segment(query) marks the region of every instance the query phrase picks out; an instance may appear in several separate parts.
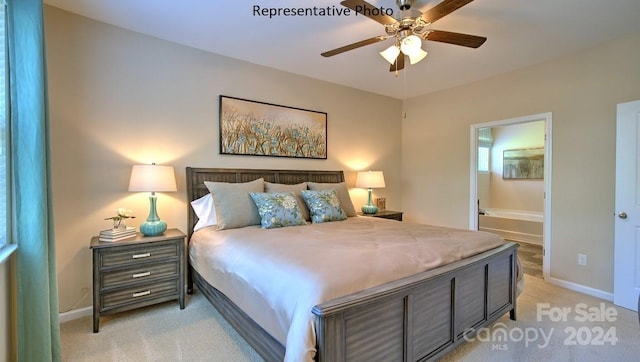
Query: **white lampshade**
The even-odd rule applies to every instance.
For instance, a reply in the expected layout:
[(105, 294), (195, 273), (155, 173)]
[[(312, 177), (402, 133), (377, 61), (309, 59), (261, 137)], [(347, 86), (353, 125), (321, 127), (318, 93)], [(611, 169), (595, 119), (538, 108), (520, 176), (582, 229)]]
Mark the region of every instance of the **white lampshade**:
[(134, 165), (132, 168), (129, 186), (128, 190), (132, 192), (173, 192), (177, 191), (174, 169), (172, 166), (161, 166), (153, 164), (151, 165)]
[(385, 188), (385, 183), (383, 173), (382, 171), (363, 171), (357, 173), (356, 183), (356, 187), (361, 188)]
[(419, 62), (427, 56), (427, 52), (421, 49), (422, 43), (421, 39), (415, 35), (410, 35), (403, 39), (401, 43), (401, 48), (402, 52), (408, 56), (411, 64), (415, 64)]
[(401, 45), (401, 49), (403, 53), (408, 55), (412, 54), (421, 48), (422, 43), (420, 38), (418, 36), (414, 35), (410, 35), (402, 39)]
[(400, 49), (395, 45), (393, 45), (388, 48), (380, 53), (380, 54), (385, 60), (391, 64), (395, 64), (397, 58), (400, 52)]
[(407, 55), (409, 56), (410, 64), (415, 64), (419, 62), (426, 57), (428, 53), (425, 51), (421, 49), (417, 49), (419, 50), (413, 54)]

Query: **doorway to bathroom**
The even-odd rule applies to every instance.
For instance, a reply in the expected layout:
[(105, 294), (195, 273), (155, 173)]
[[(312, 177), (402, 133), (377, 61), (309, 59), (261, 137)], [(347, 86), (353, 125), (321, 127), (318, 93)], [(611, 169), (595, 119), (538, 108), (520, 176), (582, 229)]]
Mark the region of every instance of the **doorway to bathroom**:
[(470, 228), (496, 233), (506, 239), (520, 243), (521, 247), (519, 252), (525, 273), (538, 277), (548, 278), (551, 247), (550, 243), (551, 167), (551, 113), (540, 114), (479, 124), (471, 125), (470, 210)]

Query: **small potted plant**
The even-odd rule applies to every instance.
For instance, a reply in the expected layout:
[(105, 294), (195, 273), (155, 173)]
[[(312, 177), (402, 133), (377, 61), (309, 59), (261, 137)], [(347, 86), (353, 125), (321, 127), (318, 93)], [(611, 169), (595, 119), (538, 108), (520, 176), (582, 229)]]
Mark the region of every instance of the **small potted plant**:
[(119, 208), (117, 209), (116, 210), (116, 215), (111, 217), (105, 218), (105, 220), (112, 220), (114, 225), (111, 227), (115, 230), (122, 230), (126, 229), (126, 226), (125, 219), (130, 218), (134, 218), (136, 217), (131, 215), (132, 210), (127, 209), (123, 208)]

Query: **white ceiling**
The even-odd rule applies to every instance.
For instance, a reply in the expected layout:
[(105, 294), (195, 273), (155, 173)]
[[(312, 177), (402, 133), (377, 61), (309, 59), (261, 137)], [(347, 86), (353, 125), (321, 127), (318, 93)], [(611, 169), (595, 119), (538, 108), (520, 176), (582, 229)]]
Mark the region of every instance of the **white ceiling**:
[[(422, 47), (430, 53), (423, 61), (415, 65), (407, 65), (397, 78), (388, 70), (389, 64), (377, 54), (393, 43), (391, 39), (328, 58), (320, 56), (321, 52), (386, 33), (382, 25), (362, 15), (339, 16), (281, 17), (268, 18), (254, 15), (253, 8), (316, 7), (343, 9), (337, 0), (44, 0), (47, 4), (94, 19), (148, 35), (249, 62), (388, 96), (403, 99), (471, 82), (579, 51), (630, 33), (640, 32), (640, 0), (476, 0), (434, 23), (431, 28), (488, 37), (486, 43), (477, 49), (425, 41)], [(440, 0), (414, 0), (413, 9), (426, 10), (437, 4)], [(369, 0), (373, 6), (398, 10), (394, 0)]]

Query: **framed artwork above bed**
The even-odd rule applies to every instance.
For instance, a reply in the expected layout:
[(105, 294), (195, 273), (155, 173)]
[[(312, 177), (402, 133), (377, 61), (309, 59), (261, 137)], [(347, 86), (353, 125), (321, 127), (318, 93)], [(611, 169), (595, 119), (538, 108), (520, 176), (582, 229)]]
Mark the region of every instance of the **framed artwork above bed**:
[(220, 154), (264, 156), (299, 158), (327, 159), (327, 113), (302, 109), (220, 95), (219, 114)]

